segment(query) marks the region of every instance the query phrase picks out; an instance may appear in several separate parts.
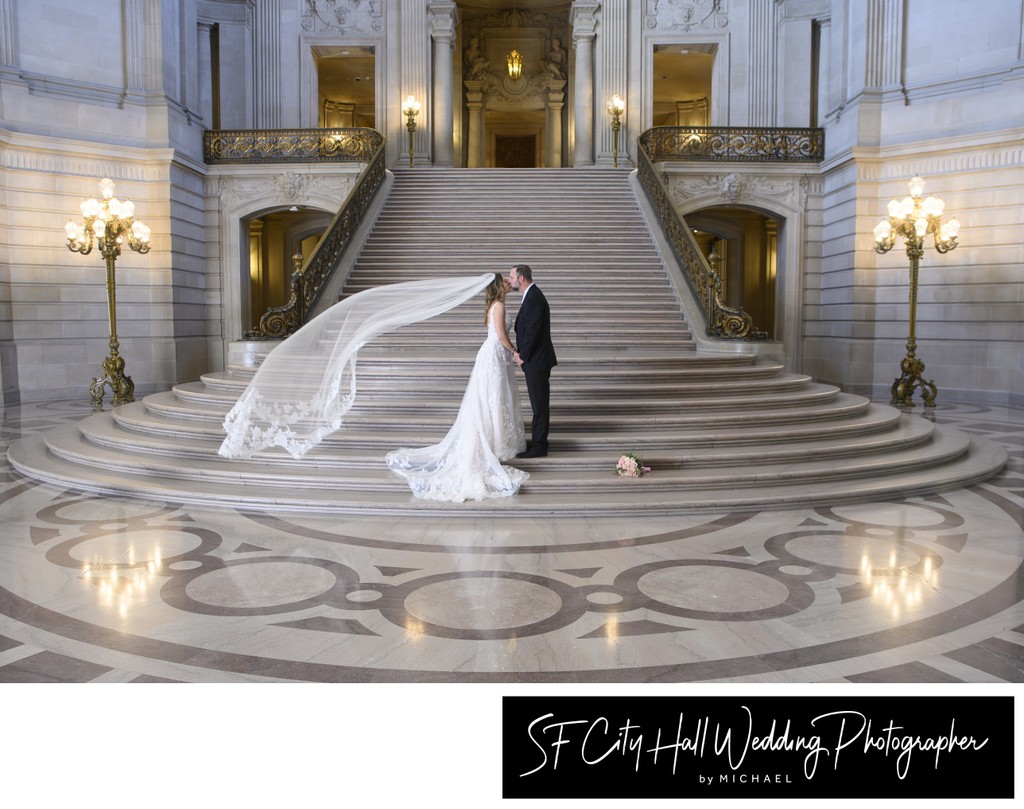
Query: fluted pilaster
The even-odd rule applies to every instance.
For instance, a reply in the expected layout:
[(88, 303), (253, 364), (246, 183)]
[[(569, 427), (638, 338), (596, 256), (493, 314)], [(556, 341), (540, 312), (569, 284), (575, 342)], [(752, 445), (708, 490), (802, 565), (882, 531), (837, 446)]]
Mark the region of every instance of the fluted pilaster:
[[(126, 89), (130, 91), (143, 92), (152, 92), (160, 90), (163, 86), (162, 44), (159, 9), (146, 0), (124, 0), (124, 49)], [(0, 0), (0, 2), (13, 2), (13, 0)]]
[(14, 35), (15, 0), (0, 0), (0, 66), (6, 66), (11, 67), (16, 66), (17, 58)]
[(213, 128), (213, 92), (212, 81), (213, 75), (211, 41), (212, 30), (213, 26), (209, 23), (199, 21), (197, 31), (199, 102), (199, 109), (205, 128)]
[(867, 0), (865, 86), (869, 88), (892, 88), (900, 86), (902, 73), (903, 27), (903, 0)]
[(598, 41), (596, 57), (597, 75), (595, 101), (597, 125), (597, 163), (612, 165), (613, 159), (613, 132), (611, 128), (611, 116), (607, 112), (607, 102), (616, 94), (627, 102), (626, 111), (622, 116), (619, 140), (620, 162), (627, 156), (629, 139), (628, 124), (630, 108), (628, 94), (628, 68), (629, 0), (603, 0), (601, 8), (601, 23), (602, 35)]
[(201, 114), (200, 91), (198, 38), (193, 27), (197, 18), (196, 0), (179, 0), (182, 47), (183, 52), (181, 69), (183, 78), (182, 103), (189, 110)]
[(597, 23), (596, 14), (601, 4), (595, 0), (578, 0), (572, 4), (570, 15), (574, 48), (576, 53), (575, 66), (575, 90), (574, 95), (575, 129), (574, 164), (578, 166), (594, 164), (594, 92), (593, 45), (596, 34)]
[[(427, 28), (428, 21), (425, 13), (423, 0), (400, 0), (400, 81), (398, 107), (404, 98), (411, 94), (422, 104), (417, 121), (417, 127), (414, 138), (414, 155), (417, 159), (426, 154), (426, 138), (433, 124), (433, 116), (431, 112), (429, 77), (430, 56), (428, 50), (429, 34)], [(403, 118), (401, 128), (404, 158), (408, 160), (408, 138), (405, 131)]]
[(255, 66), (255, 103), (254, 116), (256, 128), (263, 129), (281, 128), (282, 124), (280, 120), (280, 96), (281, 55), (280, 34), (281, 0), (260, 0), (255, 5), (255, 22), (254, 26), (255, 48), (254, 58)]
[(750, 0), (750, 36), (749, 85), (750, 91), (748, 121), (749, 125), (767, 127), (776, 125), (777, 117), (776, 79), (777, 41), (777, 6), (775, 0)]

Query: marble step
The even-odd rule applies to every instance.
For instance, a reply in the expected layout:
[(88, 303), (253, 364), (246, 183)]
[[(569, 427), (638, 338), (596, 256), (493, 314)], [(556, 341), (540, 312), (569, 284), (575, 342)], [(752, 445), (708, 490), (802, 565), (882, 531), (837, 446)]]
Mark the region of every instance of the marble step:
[[(811, 384), (810, 376), (794, 374), (763, 379), (710, 381), (670, 384), (659, 382), (641, 383), (627, 386), (613, 382), (590, 385), (552, 380), (553, 401), (558, 405), (575, 400), (592, 402), (596, 408), (607, 402), (635, 403), (638, 410), (648, 400), (659, 404), (666, 403), (673, 407), (686, 407), (685, 400), (698, 400), (730, 394), (749, 397), (753, 394), (762, 397), (776, 393), (806, 390)], [(369, 377), (359, 372), (359, 399), (366, 401), (388, 400), (400, 401), (414, 396), (417, 401), (447, 403), (460, 400), (468, 378), (453, 381), (449, 384), (439, 384), (437, 379), (424, 380), (407, 379), (398, 384), (386, 377)], [(180, 400), (232, 406), (249, 382), (246, 378), (204, 376), (200, 381), (178, 384), (171, 389)], [(525, 402), (526, 387), (522, 377), (517, 377), (518, 386)]]
[[(646, 398), (654, 398), (719, 394), (728, 390), (765, 392), (798, 388), (811, 380), (807, 375), (774, 375), (710, 378), (704, 377), (675, 381), (654, 377), (640, 378), (628, 383), (603, 377), (565, 379), (560, 374), (552, 378), (551, 389), (555, 401), (567, 396), (604, 398), (622, 394), (625, 389), (630, 395), (639, 394)], [(391, 394), (397, 392), (434, 395), (455, 394), (465, 389), (470, 373), (468, 366), (463, 374), (451, 369), (447, 374), (404, 379), (397, 387), (391, 374), (371, 373), (360, 366), (358, 373), (360, 393), (380, 392)], [(252, 374), (243, 375), (230, 372), (216, 372), (203, 375), (198, 383), (185, 383), (175, 387), (176, 394), (184, 398), (197, 397), (201, 399), (208, 397), (237, 399), (251, 380)], [(525, 391), (525, 384), (520, 378), (519, 389)]]
[[(657, 438), (640, 449), (647, 464), (661, 470), (668, 469), (746, 465), (753, 463), (792, 463), (810, 460), (839, 459), (884, 452), (916, 446), (930, 439), (935, 429), (932, 423), (920, 418), (895, 418), (883, 411), (863, 432), (830, 434), (826, 431), (801, 437), (791, 431), (787, 442), (740, 443), (736, 441), (693, 442), (672, 448), (657, 445)], [(199, 440), (181, 442), (176, 436), (163, 434), (142, 434), (124, 427), (102, 414), (95, 414), (79, 423), (80, 431), (88, 442), (127, 454), (143, 453), (170, 456), (182, 459), (215, 457), (224, 433), (216, 431)], [(329, 467), (364, 468), (378, 463), (380, 456), (396, 446), (394, 433), (378, 436), (376, 448), (368, 451), (367, 446), (353, 446), (345, 441), (346, 426), (335, 439), (316, 447), (300, 462), (278, 448), (265, 451), (259, 458), (260, 464), (300, 466), (306, 463)], [(607, 439), (597, 436), (591, 448), (561, 449), (544, 459), (523, 459), (524, 468), (538, 465), (568, 473), (586, 469), (607, 470), (610, 455), (614, 458), (626, 448), (608, 445)], [(439, 430), (435, 436), (402, 435), (402, 444), (422, 446), (436, 441), (442, 434)]]
[[(846, 436), (864, 436), (892, 428), (899, 418), (899, 411), (860, 400), (852, 402), (839, 413), (834, 409), (818, 413), (816, 418), (799, 419), (777, 417), (767, 420), (748, 413), (745, 417), (704, 416), (676, 419), (675, 423), (636, 421), (629, 423), (622, 421), (613, 426), (605, 422), (552, 433), (552, 445), (560, 451), (582, 451), (607, 447), (610, 442), (625, 449), (650, 450), (686, 449), (694, 447), (795, 442)], [(330, 448), (339, 446), (375, 450), (393, 446), (398, 434), (402, 444), (412, 446), (428, 445), (439, 441), (451, 426), (451, 419), (424, 417), (415, 421), (375, 423), (347, 421), (344, 429), (326, 438), (321, 446)], [(204, 419), (186, 420), (150, 410), (144, 401), (114, 408), (110, 416), (120, 428), (142, 434), (169, 436), (183, 442), (223, 440), (223, 410), (219, 419), (212, 408)]]
[[(286, 466), (262, 463), (259, 458), (247, 461), (227, 461), (215, 455), (189, 458), (186, 463), (170, 455), (157, 456), (138, 451), (129, 453), (97, 445), (87, 440), (79, 429), (49, 432), (45, 437), (47, 449), (55, 457), (68, 463), (141, 476), (156, 474), (170, 478), (208, 483), (229, 483), (276, 488), (286, 482), (291, 489), (330, 485), (340, 492), (361, 491), (386, 491), (406, 487), (403, 481), (390, 473), (384, 462), (384, 452), (373, 458), (364, 457), (358, 465), (303, 463)], [(756, 484), (765, 481), (780, 483), (795, 481), (848, 480), (884, 472), (888, 474), (951, 462), (966, 452), (969, 441), (965, 435), (941, 433), (910, 447), (889, 448), (885, 454), (843, 454), (838, 464), (835, 457), (801, 457), (782, 460), (746, 458), (731, 464), (700, 463), (691, 456), (666, 458), (647, 456), (644, 462), (657, 472), (646, 485), (665, 490), (693, 487), (708, 489)], [(510, 464), (543, 477), (546, 488), (571, 495), (583, 490), (610, 489), (619, 484), (614, 469), (620, 450), (609, 447), (601, 463), (552, 465), (547, 458), (516, 460)]]
[[(820, 430), (822, 423), (843, 421), (865, 413), (871, 404), (861, 398), (839, 393), (824, 396), (818, 403), (787, 406), (752, 407), (748, 409), (695, 407), (687, 412), (668, 412), (637, 414), (623, 413), (593, 414), (592, 409), (582, 408), (576, 413), (555, 409), (552, 414), (552, 441), (570, 446), (575, 436), (590, 442), (595, 434), (614, 438), (616, 443), (633, 442), (655, 432), (665, 440), (683, 441), (677, 433), (726, 430), (748, 435), (770, 425), (813, 425)], [(177, 434), (184, 438), (218, 436), (226, 407), (181, 402), (171, 391), (146, 397), (140, 410), (134, 409), (140, 402), (114, 410), (114, 418), (122, 425), (139, 431)], [(453, 422), (455, 407), (447, 409), (432, 407), (411, 419), (401, 413), (393, 413), (376, 405), (362, 409), (358, 404), (346, 417), (347, 432), (336, 437), (341, 442), (369, 435), (409, 433), (442, 436)]]
[[(552, 430), (570, 430), (600, 425), (609, 429), (618, 429), (630, 425), (665, 425), (698, 417), (745, 419), (753, 410), (764, 419), (829, 418), (828, 407), (835, 402), (838, 412), (847, 413), (845, 405), (855, 407), (862, 405), (857, 396), (845, 400), (834, 386), (807, 384), (796, 389), (773, 392), (765, 395), (707, 395), (679, 400), (631, 397), (574, 399), (570, 398), (559, 400), (552, 406)], [(453, 423), (463, 394), (453, 391), (430, 397), (398, 394), (360, 396), (346, 419), (351, 424), (390, 424), (399, 419)], [(231, 396), (185, 397), (176, 394), (176, 390), (148, 395), (144, 400), (147, 409), (154, 413), (186, 420), (221, 420), (233, 401)]]
[(936, 437), (934, 452), (956, 457), (956, 462), (887, 471), (883, 463), (874, 473), (825, 480), (821, 475), (836, 464), (825, 465), (820, 474), (784, 480), (764, 479), (748, 471), (740, 484), (735, 479), (723, 485), (704, 486), (699, 479), (682, 486), (684, 476), (677, 476), (675, 485), (666, 486), (660, 471), (638, 480), (616, 478), (612, 472), (594, 473), (576, 480), (571, 488), (552, 484), (558, 473), (535, 468), (518, 497), (458, 504), (435, 503), (413, 499), (402, 481), (392, 477), (386, 490), (341, 490), (336, 486), (250, 485), (238, 478), (230, 481), (186, 480), (161, 474), (154, 468), (144, 475), (126, 474), (112, 468), (89, 467), (85, 475), (79, 467), (49, 452), (45, 441), (61, 446), (65, 434), (72, 445), (84, 440), (73, 425), (50, 434), (33, 436), (14, 444), (8, 455), (16, 470), (57, 486), (114, 494), (245, 509), (346, 514), (463, 516), (482, 513), (564, 516), (623, 516), (673, 514), (730, 509), (756, 509), (797, 505), (836, 504), (924, 493), (982, 480), (1006, 462), (1006, 452), (985, 440), (971, 440), (949, 428)]

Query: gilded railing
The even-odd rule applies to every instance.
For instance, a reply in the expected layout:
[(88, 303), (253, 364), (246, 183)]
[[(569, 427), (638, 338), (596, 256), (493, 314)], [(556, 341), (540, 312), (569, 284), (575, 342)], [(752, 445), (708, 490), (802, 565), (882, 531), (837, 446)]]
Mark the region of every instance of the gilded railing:
[(361, 128), (333, 128), (327, 129), (227, 130), (208, 130), (204, 132), (204, 159), (207, 164), (236, 163), (325, 162), (369, 162), (380, 146), (382, 135), (373, 129)]
[(706, 332), (710, 336), (731, 339), (768, 339), (767, 333), (754, 328), (751, 316), (742, 309), (728, 306), (721, 300), (722, 285), (720, 276), (709, 264), (693, 237), (691, 230), (673, 205), (663, 178), (657, 171), (649, 153), (651, 129), (638, 140), (638, 179), (654, 210), (659, 224), (675, 255), (693, 292), (700, 303), (705, 317)]
[(815, 128), (702, 127), (662, 126), (648, 130), (640, 136), (641, 145), (653, 162), (669, 160), (703, 160), (721, 162), (820, 162), (824, 157), (824, 130)]
[[(287, 336), (301, 327), (319, 302), (327, 281), (348, 247), (386, 176), (385, 165), (384, 136), (373, 130), (334, 130), (329, 129), (238, 133), (206, 132), (206, 147), (221, 156), (209, 162), (274, 162), (267, 141), (261, 140), (261, 136), (277, 136), (281, 133), (304, 134), (306, 146), (301, 146), (300, 139), (281, 141), (283, 151), (277, 162), (303, 159), (308, 163), (320, 160), (366, 162), (366, 166), (312, 253), (300, 266), (298, 261), (292, 276), (290, 300), (282, 306), (269, 308), (263, 315), (258, 326), (243, 335), (246, 340), (276, 339)], [(319, 157), (315, 156), (309, 144), (315, 142), (324, 147)], [(301, 149), (307, 149), (305, 158), (295, 157)], [(254, 150), (256, 155), (250, 159), (244, 156)], [(326, 146), (327, 140), (337, 145)], [(228, 138), (213, 137), (227, 134)]]

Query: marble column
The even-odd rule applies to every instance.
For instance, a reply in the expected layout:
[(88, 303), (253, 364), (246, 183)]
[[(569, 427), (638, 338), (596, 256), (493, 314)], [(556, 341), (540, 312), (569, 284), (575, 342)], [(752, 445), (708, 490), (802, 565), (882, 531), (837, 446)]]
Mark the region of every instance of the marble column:
[(562, 167), (562, 113), (565, 95), (564, 91), (566, 83), (564, 80), (556, 80), (547, 83), (546, 109), (547, 113), (547, 167), (558, 168)]
[(479, 168), (484, 166), (483, 135), (483, 81), (475, 80), (464, 82), (466, 90), (466, 103), (469, 115), (468, 149), (467, 162), (467, 168)]
[(198, 71), (199, 93), (199, 112), (202, 117), (203, 126), (208, 129), (213, 128), (213, 72), (211, 39), (213, 27), (209, 22), (198, 22)]
[(453, 71), (452, 54), (457, 16), (457, 8), (455, 2), (433, 2), (428, 7), (430, 30), (433, 43), (433, 108), (433, 161), (435, 165), (453, 166)]
[(574, 166), (594, 165), (594, 115), (593, 48), (597, 24), (596, 13), (601, 4), (593, 0), (577, 0), (571, 8), (570, 19), (573, 31), (573, 44), (575, 51), (575, 91), (574, 95), (575, 131)]

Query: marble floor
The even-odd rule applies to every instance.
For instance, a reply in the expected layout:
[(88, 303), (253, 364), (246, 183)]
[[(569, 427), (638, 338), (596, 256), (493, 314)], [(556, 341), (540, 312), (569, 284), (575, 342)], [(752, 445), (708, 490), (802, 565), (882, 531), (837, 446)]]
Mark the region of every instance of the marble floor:
[[(981, 485), (931, 496), (839, 507), (613, 519), (357, 518), (210, 509), (53, 489), (18, 476), (3, 460), (0, 481), (0, 683), (458, 683), (499, 685), (499, 694), (524, 684), (594, 686), (701, 683), (754, 685), (1013, 684), (1024, 682), (1024, 410), (950, 403), (936, 409), (935, 420), (1005, 445), (1011, 459), (1002, 473)], [(8, 406), (0, 435), (4, 450), (14, 439), (88, 415), (87, 402)], [(450, 699), (451, 688), (435, 686), (415, 692)], [(371, 702), (395, 691), (370, 690)], [(93, 700), (91, 686), (78, 699)]]

